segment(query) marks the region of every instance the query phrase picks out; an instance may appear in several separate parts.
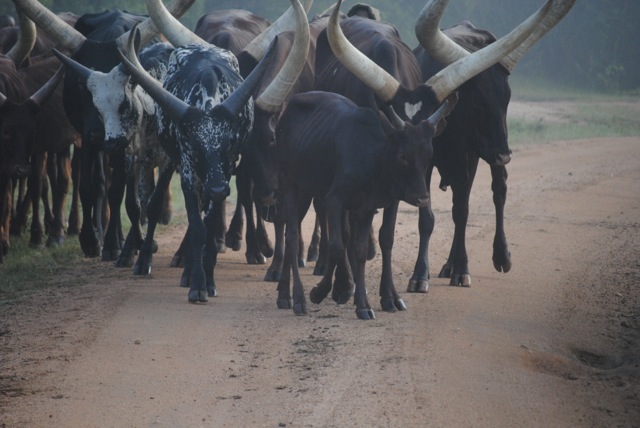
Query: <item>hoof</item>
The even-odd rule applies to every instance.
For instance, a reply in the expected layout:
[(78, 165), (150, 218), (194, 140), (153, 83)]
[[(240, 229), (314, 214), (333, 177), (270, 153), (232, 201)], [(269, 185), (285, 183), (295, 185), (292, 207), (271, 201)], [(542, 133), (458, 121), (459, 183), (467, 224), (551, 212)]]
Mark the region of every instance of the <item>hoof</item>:
[(295, 303), (293, 306), (293, 311), (295, 315), (306, 315), (307, 313), (307, 309), (306, 302), (302, 302), (300, 303)]
[(50, 248), (55, 248), (59, 247), (65, 242), (65, 238), (63, 237), (55, 237), (49, 236), (49, 237), (46, 243), (46, 246)]
[(316, 264), (314, 267), (313, 274), (315, 276), (324, 276), (325, 266), (320, 264)]
[(191, 289), (188, 294), (188, 301), (192, 303), (196, 303), (201, 302), (203, 303), (208, 301), (207, 298), (206, 292), (201, 290), (197, 290)]
[(308, 251), (307, 258), (307, 262), (316, 262), (318, 259), (318, 249), (314, 247), (315, 248), (309, 248)]
[(215, 286), (207, 286), (207, 296), (210, 297), (216, 297), (217, 295), (217, 291)]
[(278, 298), (277, 301), (277, 305), (278, 309), (292, 309), (292, 302), (290, 298)]
[(403, 300), (400, 298), (395, 299), (391, 298), (381, 299), (380, 302), (382, 310), (386, 312), (393, 313), (397, 311), (405, 311), (407, 308)]
[(241, 240), (231, 235), (226, 234), (225, 239), (225, 244), (227, 247), (232, 249), (232, 251), (240, 251), (242, 247)]
[(299, 258), (298, 261), (298, 267), (301, 268), (305, 268), (306, 266), (306, 260), (303, 258)]
[(265, 282), (278, 282), (279, 280), (281, 275), (281, 271), (278, 269), (273, 268), (269, 268), (266, 273), (264, 279)]
[(326, 297), (328, 294), (329, 290), (325, 290), (321, 289), (319, 286), (315, 286), (310, 292), (309, 296), (312, 303), (317, 304), (321, 303)]
[(348, 291), (342, 291), (340, 292), (332, 293), (332, 300), (338, 304), (346, 304), (351, 298), (353, 294), (352, 292)]
[(129, 268), (133, 266), (134, 262), (134, 256), (131, 254), (127, 255), (123, 253), (122, 252), (115, 263), (115, 267), (124, 267)]
[(170, 262), (170, 267), (184, 267), (184, 259), (181, 254), (175, 254), (172, 258)]
[(414, 293), (427, 293), (429, 288), (429, 281), (427, 280), (417, 280), (411, 279), (409, 283), (407, 288), (407, 292)]
[(373, 310), (369, 308), (365, 309), (357, 309), (356, 312), (358, 319), (365, 320), (375, 320), (375, 315)]
[(153, 240), (152, 245), (152, 253), (154, 253), (155, 254), (158, 250), (158, 245), (156, 240)]
[(102, 254), (101, 260), (105, 262), (110, 261), (116, 261), (118, 258), (120, 254), (120, 250), (113, 250), (103, 249)]
[(453, 286), (466, 287), (470, 287), (471, 283), (471, 278), (470, 274), (456, 274), (451, 277), (450, 285)]
[(453, 274), (453, 267), (452, 265), (447, 263), (448, 264), (443, 265), (443, 266), (438, 276), (440, 278), (451, 278)]
[(245, 254), (247, 262), (247, 263), (251, 265), (259, 265), (266, 264), (266, 258), (260, 253), (255, 254), (247, 253)]
[(218, 240), (216, 240), (216, 243), (217, 253), (220, 254), (226, 253), (227, 247), (225, 244), (225, 242)]
[(494, 268), (499, 272), (501, 272), (505, 273), (509, 272), (512, 266), (511, 262), (508, 259), (507, 261), (502, 263), (494, 261), (493, 264), (494, 264)]
[(133, 274), (136, 275), (150, 275), (151, 273), (151, 265), (146, 263), (137, 263), (134, 267)]

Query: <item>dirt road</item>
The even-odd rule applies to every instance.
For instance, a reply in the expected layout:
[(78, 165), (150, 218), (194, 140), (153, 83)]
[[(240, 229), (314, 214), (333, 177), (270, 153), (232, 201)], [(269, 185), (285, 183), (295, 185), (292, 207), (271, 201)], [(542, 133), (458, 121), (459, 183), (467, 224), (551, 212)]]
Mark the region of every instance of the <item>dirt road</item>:
[[(431, 287), (427, 295), (402, 293), (409, 310), (391, 315), (378, 309), (377, 284), (380, 271), (380, 255), (367, 265), (369, 296), (378, 317), (373, 321), (357, 321), (352, 304), (338, 306), (329, 300), (312, 306), (309, 316), (300, 317), (276, 308), (275, 286), (262, 280), (266, 267), (245, 265), (243, 252), (221, 254), (216, 274), (219, 296), (200, 306), (187, 303), (186, 291), (177, 287), (181, 270), (166, 267), (184, 232), (184, 224), (165, 228), (158, 236), (160, 247), (151, 277), (140, 278), (95, 260), (85, 260), (74, 275), (88, 275), (90, 284), (78, 287), (59, 285), (11, 306), (3, 306), (0, 318), (0, 427), (251, 427), (383, 427), (640, 426), (640, 138), (557, 142), (515, 149), (510, 171), (505, 224), (514, 266), (508, 274), (495, 272), (491, 260), (494, 219), (488, 167), (482, 164), (474, 187), (467, 239), (472, 277), (472, 288), (449, 287), (446, 279), (435, 278), (448, 253), (453, 226), (450, 217), (450, 194), (434, 189), (433, 200), (437, 224), (431, 247)], [(394, 263), (396, 286), (404, 292), (415, 260), (417, 209), (402, 204), (397, 229)], [(319, 280), (304, 269), (307, 292)]]

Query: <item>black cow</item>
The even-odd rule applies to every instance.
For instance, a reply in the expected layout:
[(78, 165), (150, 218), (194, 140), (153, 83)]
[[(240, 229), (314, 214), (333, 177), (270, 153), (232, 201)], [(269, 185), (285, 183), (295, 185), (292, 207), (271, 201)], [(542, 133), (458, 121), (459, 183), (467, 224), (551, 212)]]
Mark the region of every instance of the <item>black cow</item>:
[[(230, 192), (229, 181), (243, 145), (250, 132), (253, 121), (253, 105), (251, 97), (274, 53), (273, 47), (243, 82), (239, 72), (238, 62), (232, 53), (208, 43), (191, 33), (176, 20), (172, 19), (160, 2), (148, 5), (148, 11), (163, 33), (174, 46), (178, 46), (171, 56), (168, 71), (163, 86), (122, 55), (122, 61), (142, 87), (157, 101), (159, 109), (159, 133), (162, 145), (170, 156), (180, 165), (181, 181), (189, 223), (188, 231), (189, 249), (181, 284), (190, 286), (188, 297), (189, 302), (206, 302), (208, 298), (217, 294), (213, 275), (217, 257), (217, 249), (212, 236), (216, 228), (216, 205), (223, 202)], [(201, 216), (201, 211), (205, 211), (204, 222)]]
[[(431, 78), (424, 85), (418, 64), (411, 50), (400, 39), (397, 30), (389, 24), (355, 16), (343, 19), (339, 26), (333, 17), (327, 31), (318, 38), (316, 69), (316, 80), (320, 89), (343, 94), (359, 105), (380, 109), (387, 112), (391, 106), (402, 119), (417, 123), (430, 115), (446, 95), (475, 75), (500, 60), (528, 37), (548, 12), (551, 5), (550, 1), (527, 21), (489, 48), (478, 51), (449, 65)], [(380, 289), (394, 289), (391, 266), (391, 253), (397, 207), (397, 203), (384, 210), (383, 222), (379, 235), (383, 261), (383, 270)], [(383, 310), (392, 311), (402, 309), (401, 305), (382, 299)]]
[[(125, 185), (124, 162), (123, 157), (112, 157), (111, 161), (116, 170), (109, 194), (111, 213), (110, 225), (104, 238), (104, 251), (102, 247), (103, 239), (102, 204), (104, 199), (105, 179), (102, 161), (102, 144), (104, 137), (104, 128), (98, 113), (92, 106), (90, 94), (79, 85), (75, 76), (68, 75), (65, 79), (64, 101), (65, 111), (70, 121), (82, 136), (82, 151), (80, 190), (83, 213), (82, 229), (80, 233), (80, 245), (87, 257), (96, 257), (103, 253), (103, 259), (114, 260), (120, 250), (121, 236), (119, 217), (120, 205)], [(17, 7), (36, 22), (38, 26), (53, 37), (60, 46), (72, 53), (72, 58), (85, 66), (106, 72), (119, 63), (117, 48), (126, 46), (128, 36), (127, 32), (134, 24), (143, 20), (143, 16), (114, 11), (108, 11), (101, 14), (86, 14), (78, 20), (74, 29), (35, 0), (13, 0)], [(149, 18), (140, 26), (144, 45), (158, 32)], [(194, 0), (181, 1), (177, 0), (170, 8), (179, 16), (185, 12)]]
[[(49, 56), (45, 58), (34, 58), (29, 66), (18, 70), (28, 93), (33, 94), (28, 99), (18, 102), (8, 99), (0, 105), (0, 114), (2, 118), (2, 135), (9, 135), (12, 140), (2, 142), (13, 147), (7, 160), (20, 169), (29, 171), (28, 194), (32, 210), (30, 234), (30, 245), (40, 247), (43, 243), (44, 232), (40, 216), (40, 198), (48, 202), (47, 187), (50, 180), (52, 209), (49, 216), (45, 216), (48, 235), (47, 245), (59, 245), (65, 240), (65, 202), (71, 179), (71, 147), (79, 141), (79, 136), (67, 119), (62, 108), (62, 88), (55, 89), (62, 78), (62, 69), (53, 75), (60, 66), (56, 58)], [(18, 208), (13, 231), (20, 231), (27, 221), (27, 207), (23, 206)], [(45, 210), (50, 207), (45, 202)]]
[[(355, 288), (355, 305), (358, 318), (366, 320), (375, 318), (366, 296), (364, 271), (369, 247), (369, 233), (376, 209), (388, 207), (399, 199), (416, 206), (426, 206), (430, 198), (423, 178), (432, 156), (431, 138), (441, 132), (445, 124), (443, 118), (454, 106), (447, 101), (429, 118), (416, 124), (403, 121), (391, 110), (391, 121), (383, 114), (372, 109), (359, 107), (348, 99), (335, 93), (309, 92), (292, 96), (277, 125), (278, 156), (280, 164), (280, 193), (285, 211), (287, 232), (285, 267), (278, 285), (278, 308), (291, 308), (290, 279), (290, 266), (293, 273), (293, 312), (299, 315), (307, 313), (306, 301), (297, 265), (298, 256), (299, 226), (313, 198), (322, 200), (323, 213), (318, 213), (327, 219), (329, 242), (328, 266), (320, 283), (310, 293), (311, 302), (320, 303), (332, 289), (333, 274), (337, 264), (341, 261), (347, 273), (351, 267)], [(348, 282), (336, 286), (333, 299), (344, 302), (351, 296)], [(380, 290), (383, 299), (404, 307), (399, 294), (393, 288)]]
[[(225, 244), (237, 252), (241, 247), (243, 220), (243, 210), (247, 220), (245, 257), (249, 264), (262, 264), (274, 253), (268, 237), (262, 217), (254, 214), (254, 204), (258, 214), (264, 181), (263, 166), (266, 159), (264, 151), (257, 155), (258, 151), (269, 145), (274, 132), (273, 121), (269, 119), (279, 111), (279, 107), (273, 106), (265, 107), (262, 102), (256, 103), (255, 128), (242, 154), (241, 161), (236, 169), (237, 202), (236, 209), (225, 237)], [(254, 94), (255, 99), (264, 90), (278, 72), (285, 60), (293, 42), (293, 33), (289, 33), (286, 29), (292, 29), (296, 19), (291, 19), (292, 9), (290, 8), (276, 21), (270, 25), (268, 21), (246, 11), (222, 11), (209, 13), (201, 18), (196, 25), (195, 33), (206, 41), (233, 52), (238, 58), (241, 76), (245, 77), (249, 74), (263, 55), (265, 50), (276, 33), (280, 33), (275, 59)], [(303, 6), (308, 10), (311, 2), (307, 0)]]
[[(441, 177), (440, 188), (444, 190), (450, 185), (453, 193), (452, 215), (455, 225), (454, 237), (448, 259), (438, 276), (451, 278), (450, 285), (469, 287), (471, 283), (465, 240), (466, 225), (469, 212), (469, 197), (480, 157), (490, 165), (492, 180), (491, 186), (496, 213), (496, 228), (493, 244), (493, 265), (498, 272), (509, 272), (512, 264), (504, 229), (504, 208), (507, 191), (507, 175), (506, 164), (511, 160), (511, 151), (508, 146), (508, 135), (506, 115), (511, 95), (508, 77), (522, 55), (540, 38), (560, 21), (573, 5), (576, 0), (556, 0), (544, 21), (517, 51), (463, 84), (459, 89), (460, 102), (448, 120), (449, 124), (445, 132), (433, 141), (434, 149), (434, 161), (427, 174), (427, 180), (430, 185), (432, 167), (437, 167)], [(466, 21), (441, 32), (429, 21), (429, 8), (424, 8), (416, 24), (416, 33), (421, 43), (414, 51), (420, 65), (424, 79), (428, 79), (447, 65), (474, 52), (489, 46), (497, 40), (489, 31), (479, 29)], [(420, 210), (420, 243), (418, 257), (408, 287), (409, 292), (425, 292), (428, 288), (429, 271), (428, 254), (428, 242), (434, 226), (434, 217), (429, 206)], [(464, 49), (452, 46), (452, 42)]]

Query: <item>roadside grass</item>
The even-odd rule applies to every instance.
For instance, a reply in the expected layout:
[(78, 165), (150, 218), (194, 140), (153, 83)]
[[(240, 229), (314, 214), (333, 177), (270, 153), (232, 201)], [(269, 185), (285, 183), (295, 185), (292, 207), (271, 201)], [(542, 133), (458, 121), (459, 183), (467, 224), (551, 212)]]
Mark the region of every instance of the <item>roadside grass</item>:
[[(11, 236), (11, 247), (8, 254), (0, 266), (0, 310), (3, 303), (10, 302), (27, 296), (31, 293), (53, 285), (59, 276), (64, 276), (64, 286), (78, 286), (87, 283), (87, 276), (72, 274), (85, 259), (77, 236), (68, 236), (62, 246), (51, 248), (33, 248), (29, 246), (29, 233), (27, 229), (20, 237)], [(175, 176), (171, 183), (173, 198), (173, 215), (171, 225), (179, 225), (187, 223), (179, 177)], [(123, 226), (123, 233), (126, 234), (131, 226), (123, 204), (121, 214)], [(162, 234), (166, 226), (160, 224), (155, 234)], [(69, 212), (68, 204), (65, 211), (67, 217)], [(234, 193), (231, 196), (235, 199)]]
[[(82, 257), (77, 237), (68, 237), (61, 246), (53, 248), (42, 247), (37, 249), (29, 246), (29, 237), (26, 235), (18, 238), (12, 238), (10, 251), (4, 262), (0, 267), (0, 303), (49, 286), (54, 278)], [(71, 286), (85, 283), (85, 278), (81, 276), (71, 276), (66, 283)]]
[(636, 94), (614, 95), (580, 91), (569, 88), (550, 85), (539, 85), (516, 80), (513, 86), (513, 100), (535, 103), (562, 103), (568, 106), (556, 120), (535, 119), (531, 120), (515, 117), (508, 117), (509, 141), (512, 146), (541, 143), (552, 141), (594, 138), (604, 138), (636, 136), (640, 135), (640, 97)]

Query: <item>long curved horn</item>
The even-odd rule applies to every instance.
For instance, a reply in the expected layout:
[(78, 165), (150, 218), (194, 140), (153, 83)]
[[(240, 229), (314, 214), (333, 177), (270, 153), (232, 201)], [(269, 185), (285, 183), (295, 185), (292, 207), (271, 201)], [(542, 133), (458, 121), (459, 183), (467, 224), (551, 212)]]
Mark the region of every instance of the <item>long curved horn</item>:
[[(141, 22), (138, 26), (140, 34), (140, 46), (144, 46), (149, 43), (154, 36), (160, 31), (155, 24), (153, 19), (149, 18)], [(184, 15), (195, 1), (196, 0), (173, 0), (166, 9), (174, 17), (178, 19)], [(129, 36), (132, 32), (132, 29), (119, 37), (116, 41), (118, 47), (124, 49), (127, 45)]]
[(202, 39), (182, 24), (174, 17), (168, 11), (161, 0), (145, 0), (148, 13), (151, 18), (159, 30), (173, 46), (178, 47), (193, 44), (197, 44), (209, 46), (209, 43)]
[[(257, 61), (259, 61), (265, 54), (276, 35), (282, 32), (295, 30), (297, 26), (297, 15), (292, 4), (276, 21), (275, 21), (259, 35), (252, 40), (243, 50)], [(305, 15), (310, 10), (313, 0), (302, 0), (302, 6), (304, 7)]]
[(548, 0), (541, 8), (508, 34), (488, 46), (449, 65), (428, 80), (426, 85), (431, 87), (439, 101), (443, 101), (452, 91), (477, 74), (485, 70), (502, 59), (522, 43), (531, 34), (544, 18), (549, 11), (553, 0)]
[(305, 12), (299, 0), (291, 0), (291, 3), (296, 13), (297, 23), (295, 37), (293, 44), (285, 62), (275, 78), (256, 100), (255, 104), (265, 111), (272, 112), (276, 112), (297, 80), (306, 61), (308, 53), (310, 40), (309, 26)]
[(254, 92), (262, 77), (275, 55), (278, 39), (276, 35), (268, 51), (247, 77), (233, 93), (218, 106), (225, 110), (230, 117), (236, 117), (240, 112)]
[(452, 40), (440, 30), (440, 20), (445, 10), (449, 0), (430, 0), (421, 11), (416, 21), (415, 28), (415, 34), (422, 47), (434, 58), (439, 62), (445, 66), (469, 55), (470, 53)]
[(90, 76), (93, 71), (81, 64), (60, 52), (54, 48), (53, 51), (54, 55), (63, 63), (64, 67), (69, 68), (82, 84), (85, 84), (87, 80)]
[(36, 42), (36, 25), (25, 13), (18, 9), (19, 28), (18, 39), (14, 46), (8, 51), (6, 55), (13, 60), (17, 67), (27, 58)]
[(554, 27), (566, 15), (573, 6), (576, 0), (554, 0), (553, 6), (542, 22), (528, 38), (506, 57), (501, 62), (511, 73), (522, 57), (534, 44)]
[(41, 4), (36, 0), (12, 0), (17, 10), (21, 10), (39, 27), (55, 40), (60, 48), (73, 53), (84, 43), (86, 37), (69, 25), (59, 17)]
[[(201, 116), (205, 113), (190, 105), (164, 89), (162, 85), (145, 70), (141, 67), (139, 68), (127, 58), (120, 48), (118, 48), (118, 53), (123, 64), (131, 75), (138, 83), (155, 101), (174, 122), (189, 121)], [(129, 52), (129, 56), (137, 54)]]
[(347, 40), (342, 31), (338, 22), (339, 9), (343, 0), (339, 0), (331, 15), (327, 29), (328, 40), (332, 50), (340, 62), (370, 88), (374, 91), (379, 98), (385, 102), (389, 101), (395, 96), (401, 84), (392, 76), (356, 48)]
[(51, 78), (39, 89), (32, 95), (29, 98), (36, 106), (41, 107), (46, 100), (54, 93), (59, 83), (61, 82), (64, 75), (64, 66), (60, 66)]

